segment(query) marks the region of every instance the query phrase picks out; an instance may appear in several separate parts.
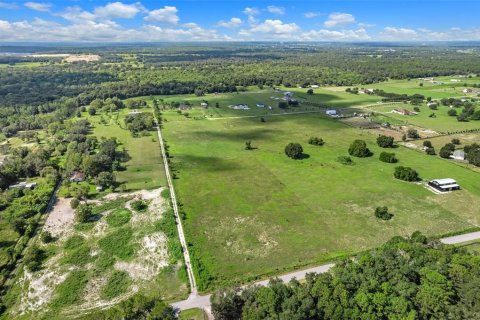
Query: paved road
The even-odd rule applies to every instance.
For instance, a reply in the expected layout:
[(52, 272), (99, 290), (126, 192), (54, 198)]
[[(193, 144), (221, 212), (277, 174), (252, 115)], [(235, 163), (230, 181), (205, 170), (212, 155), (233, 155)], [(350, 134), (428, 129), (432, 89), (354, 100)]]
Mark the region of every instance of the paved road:
[[(171, 304), (176, 310), (185, 310), (193, 308), (200, 308), (209, 311), (211, 307), (210, 302), (210, 295), (206, 295), (202, 296), (197, 294), (191, 294), (187, 300), (176, 302)], [(298, 280), (304, 280), (307, 273), (324, 273), (329, 271), (334, 265), (333, 263), (294, 272), (279, 276), (277, 277), (287, 283), (294, 278)], [(445, 244), (457, 244), (480, 239), (480, 231), (461, 235), (444, 238), (439, 241)], [(270, 280), (263, 280), (253, 283), (256, 285), (266, 286)]]
[(444, 238), (439, 240), (445, 244), (457, 244), (471, 241), (480, 239), (480, 231), (476, 232), (475, 232)]
[[(173, 308), (179, 310), (185, 310), (193, 308), (210, 309), (210, 295), (206, 295), (202, 296), (197, 294), (191, 294), (187, 300), (180, 301), (172, 304)], [(285, 282), (288, 282), (293, 279), (301, 280), (305, 279), (306, 273), (324, 273), (334, 266), (334, 263), (324, 265), (294, 272), (279, 276), (277, 277)], [(255, 285), (267, 286), (269, 279), (252, 283)]]
[(179, 213), (177, 202), (173, 185), (170, 172), (167, 156), (166, 156), (164, 143), (159, 124), (157, 119), (155, 116), (155, 122), (162, 155), (163, 160), (164, 164), (167, 181), (170, 191), (172, 206), (174, 212), (177, 228), (179, 239), (181, 244), (188, 275), (190, 286), (192, 296), (197, 296), (197, 288), (189, 254), (187, 245), (184, 233), (181, 219)]

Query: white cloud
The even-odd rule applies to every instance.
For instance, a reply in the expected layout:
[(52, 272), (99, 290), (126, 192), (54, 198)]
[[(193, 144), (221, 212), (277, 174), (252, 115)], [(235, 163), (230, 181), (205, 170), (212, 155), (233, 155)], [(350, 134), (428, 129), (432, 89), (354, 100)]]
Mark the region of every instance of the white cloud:
[(285, 13), (285, 8), (272, 5), (271, 5), (267, 7), (267, 11), (273, 14), (280, 15), (286, 14)]
[(368, 34), (365, 29), (361, 28), (355, 30), (345, 30), (337, 31), (325, 29), (313, 30), (306, 32), (301, 35), (302, 40), (309, 41), (358, 41), (363, 40), (361, 41), (371, 40), (371, 38)]
[(228, 28), (237, 28), (244, 22), (239, 18), (234, 17), (230, 19), (230, 20), (226, 22), (222, 20), (217, 23), (218, 26)]
[(371, 28), (376, 26), (376, 24), (366, 23), (358, 23), (358, 27), (361, 28)]
[(308, 12), (304, 13), (304, 15), (305, 17), (310, 19), (313, 18), (318, 17), (320, 14), (316, 12)]
[(379, 35), (379, 37), (383, 40), (417, 40), (417, 33), (415, 30), (406, 28), (402, 28), (392, 27), (387, 26), (383, 30)]
[(96, 7), (94, 11), (95, 16), (99, 17), (110, 18), (123, 18), (127, 19), (135, 17), (140, 11), (144, 11), (145, 9), (139, 2), (131, 4), (125, 4), (121, 2), (113, 2), (107, 4), (104, 6)]
[(244, 14), (251, 16), (257, 15), (261, 12), (256, 8), (252, 7), (246, 7), (243, 11)]
[(72, 7), (68, 7), (64, 9), (64, 11), (58, 14), (57, 15), (65, 19), (66, 20), (73, 22), (78, 22), (80, 23), (84, 21), (94, 21), (97, 17), (93, 14), (89, 12), (85, 11), (78, 6), (74, 6)]
[(19, 7), (14, 3), (0, 2), (0, 8), (5, 9), (18, 9)]
[(353, 15), (346, 13), (340, 13), (336, 12), (338, 13), (333, 13), (328, 16), (328, 20), (324, 22), (324, 25), (328, 28), (330, 28), (342, 25), (349, 24), (355, 22), (355, 19)]
[(45, 12), (49, 11), (52, 5), (48, 3), (32, 2), (28, 2), (24, 3), (24, 6), (33, 10), (44, 12)]
[(293, 23), (284, 23), (280, 20), (267, 19), (263, 22), (257, 25), (252, 26), (250, 29), (241, 29), (238, 34), (241, 39), (239, 40), (269, 40), (273, 39), (278, 40), (282, 40), (295, 39), (295, 35), (301, 30), (297, 24)]
[(151, 22), (156, 22), (168, 24), (177, 24), (180, 20), (177, 14), (178, 11), (176, 7), (172, 6), (166, 6), (163, 8), (151, 11), (149, 13), (147, 17), (145, 17), (145, 20)]

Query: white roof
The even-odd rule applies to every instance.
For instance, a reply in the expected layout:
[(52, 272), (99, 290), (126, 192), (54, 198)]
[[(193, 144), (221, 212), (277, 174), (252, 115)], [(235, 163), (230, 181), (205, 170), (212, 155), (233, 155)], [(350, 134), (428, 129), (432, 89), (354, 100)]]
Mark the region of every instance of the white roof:
[(465, 152), (462, 150), (455, 150), (453, 153), (453, 155), (465, 155)]
[(459, 185), (455, 183), (456, 184), (452, 184), (442, 185), (439, 187), (443, 189), (455, 187), (459, 187)]
[(457, 182), (453, 179), (449, 178), (444, 178), (446, 179), (435, 179), (431, 181), (434, 182), (435, 182), (440, 185), (446, 185), (455, 184), (456, 186)]

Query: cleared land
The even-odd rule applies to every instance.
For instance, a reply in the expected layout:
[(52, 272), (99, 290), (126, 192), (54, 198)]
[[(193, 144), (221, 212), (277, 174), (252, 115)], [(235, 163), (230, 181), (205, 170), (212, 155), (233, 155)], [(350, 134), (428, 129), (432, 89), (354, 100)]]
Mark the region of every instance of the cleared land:
[[(185, 274), (177, 247), (178, 243), (171, 210), (161, 194), (162, 189), (124, 194), (110, 194), (97, 204), (94, 210), (96, 215), (94, 221), (83, 223), (75, 222), (73, 211), (69, 206), (70, 199), (60, 199), (46, 221), (45, 230), (49, 230), (56, 239), (53, 243), (41, 244), (41, 248), (48, 252), (48, 257), (41, 270), (33, 272), (24, 270), (9, 298), (17, 301), (14, 307), (9, 310), (9, 315), (18, 319), (35, 319), (39, 316), (57, 319), (74, 318), (84, 314), (109, 307), (139, 292), (146, 295), (168, 300), (184, 298), (188, 291)], [(143, 210), (139, 211), (132, 208), (132, 202), (141, 199), (149, 206)]]
[[(210, 121), (187, 118), (173, 111), (164, 112), (164, 134), (170, 149), (174, 171), (178, 178), (175, 182), (180, 202), (186, 215), (185, 228), (195, 256), (200, 260), (203, 267), (199, 281), (208, 282), (207, 277), (213, 277), (213, 283), (243, 281), (282, 270), (315, 263), (337, 256), (369, 248), (381, 243), (396, 235), (406, 235), (416, 230), (432, 235), (477, 226), (480, 222), (476, 209), (480, 204), (480, 187), (477, 182), (480, 175), (460, 166), (401, 147), (393, 149), (400, 161), (398, 165), (410, 166), (418, 170), (423, 179), (450, 177), (456, 179), (465, 190), (443, 195), (435, 195), (420, 184), (401, 182), (393, 178), (394, 165), (380, 162), (377, 157), (382, 150), (376, 146), (374, 135), (316, 114), (266, 117), (266, 123), (261, 123), (258, 118), (232, 119)], [(345, 166), (335, 161), (338, 156), (347, 154), (349, 143), (358, 138), (366, 140), (375, 156), (364, 159), (355, 159), (355, 166)], [(301, 143), (308, 158), (298, 161), (287, 158), (283, 153), (284, 146), (291, 141)], [(387, 205), (395, 216), (390, 222), (378, 221), (373, 214), (375, 207)], [(306, 143), (310, 136), (322, 137), (327, 143), (321, 147), (311, 146)], [(244, 151), (245, 140), (251, 140), (255, 150)]]

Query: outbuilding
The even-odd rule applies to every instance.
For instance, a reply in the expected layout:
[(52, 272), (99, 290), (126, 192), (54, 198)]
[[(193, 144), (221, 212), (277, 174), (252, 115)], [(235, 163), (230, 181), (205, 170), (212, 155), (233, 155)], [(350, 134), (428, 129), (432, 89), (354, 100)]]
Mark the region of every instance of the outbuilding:
[(456, 190), (460, 190), (460, 187), (454, 179), (448, 178), (444, 178), (446, 179), (435, 179), (428, 182), (428, 185), (439, 191), (444, 192), (452, 191)]
[(332, 116), (336, 116), (337, 114), (337, 110), (333, 109), (327, 109), (326, 112), (327, 115)]
[(456, 160), (465, 160), (465, 152), (462, 150), (455, 150), (451, 156), (451, 158), (455, 159)]

